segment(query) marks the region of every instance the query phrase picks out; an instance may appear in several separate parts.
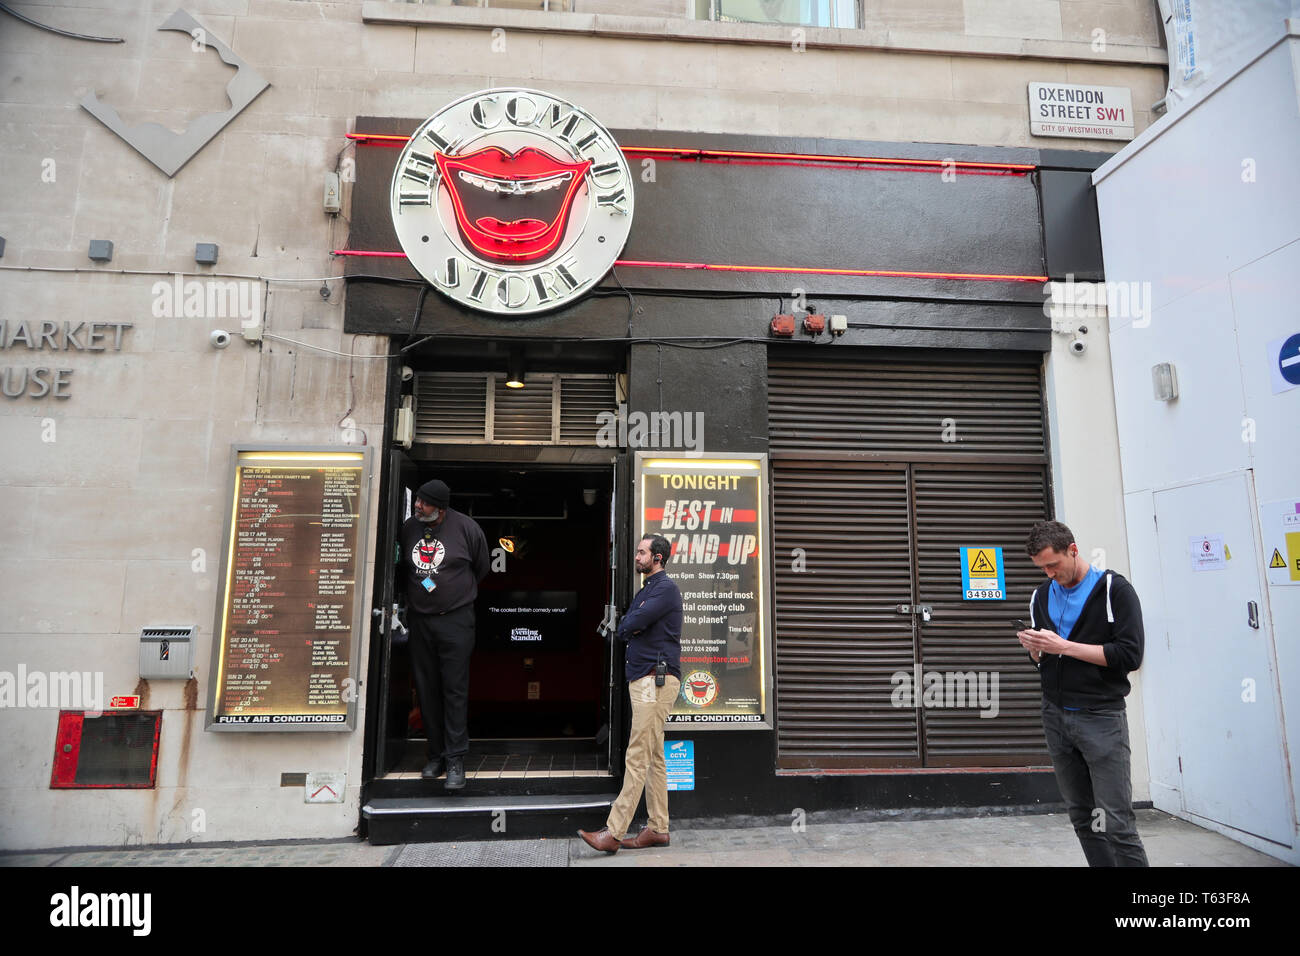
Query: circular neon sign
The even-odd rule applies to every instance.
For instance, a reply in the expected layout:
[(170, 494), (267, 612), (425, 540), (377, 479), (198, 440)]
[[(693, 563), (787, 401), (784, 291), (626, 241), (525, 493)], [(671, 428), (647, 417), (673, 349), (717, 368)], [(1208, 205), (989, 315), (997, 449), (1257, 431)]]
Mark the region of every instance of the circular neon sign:
[(398, 240), (417, 271), (439, 291), (466, 307), (501, 315), (526, 315), (552, 310), (580, 298), (609, 271), (626, 242), (632, 221), (633, 191), (629, 167), (615, 140), (590, 114), (562, 99), (539, 91), (511, 88), (478, 92), (449, 104), (421, 125), (399, 156), (390, 191), (390, 207)]

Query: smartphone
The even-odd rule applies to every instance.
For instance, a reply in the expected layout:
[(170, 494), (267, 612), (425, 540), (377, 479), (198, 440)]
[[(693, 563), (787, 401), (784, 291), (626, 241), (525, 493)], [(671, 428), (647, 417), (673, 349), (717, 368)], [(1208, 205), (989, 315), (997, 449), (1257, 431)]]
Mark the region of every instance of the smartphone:
[(1011, 621), (1012, 625), (1016, 626), (1018, 630), (1023, 630), (1030, 629), (1030, 625), (1022, 619), (1012, 619)]

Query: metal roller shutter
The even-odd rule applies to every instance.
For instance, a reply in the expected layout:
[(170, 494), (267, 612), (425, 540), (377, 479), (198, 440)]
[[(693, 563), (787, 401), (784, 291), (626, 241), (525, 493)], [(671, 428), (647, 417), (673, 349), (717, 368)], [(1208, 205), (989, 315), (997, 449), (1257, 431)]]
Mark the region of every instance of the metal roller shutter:
[(777, 615), (775, 678), (779, 751), (789, 766), (918, 765), (917, 712), (890, 707), (891, 673), (911, 667), (915, 648), (911, 620), (895, 611), (899, 603), (911, 603), (911, 567), (906, 468), (857, 463), (812, 463), (774, 461), (774, 572)]
[(1043, 456), (1046, 452), (1039, 365), (941, 364), (911, 361), (892, 363), (846, 358), (833, 362), (812, 359), (792, 360), (772, 356), (769, 361), (769, 428), (772, 451), (886, 455), (897, 460), (914, 460), (919, 457), (1013, 454)]
[[(1042, 766), (1048, 762), (1039, 721), (1037, 675), (1014, 639), (1010, 618), (1023, 616), (1029, 593), (1043, 578), (1022, 551), (1028, 525), (1048, 514), (1047, 456), (1040, 365), (1026, 362), (882, 361), (851, 354), (789, 359), (774, 350), (769, 357), (769, 423), (773, 488), (776, 712), (779, 767), (788, 768), (995, 766)], [(1007, 601), (962, 601), (959, 546), (979, 544), (1002, 546), (1006, 569)], [(956, 690), (971, 691), (965, 706), (893, 706), (894, 674), (940, 672)], [(932, 607), (931, 621), (898, 610), (900, 605)]]
[[(992, 692), (993, 675), (998, 676), (994, 706), (922, 710), (926, 766), (1001, 765), (1040, 765), (1047, 760), (1039, 713), (1040, 690), (1037, 672), (1014, 637), (1011, 618), (1026, 618), (1029, 594), (1045, 578), (1024, 553), (1023, 542), (1030, 524), (1046, 515), (1046, 472), (1042, 467), (965, 468), (922, 464), (913, 466), (917, 547), (918, 603), (933, 607), (931, 620), (920, 625), (922, 671), (987, 675), (985, 686)], [(1002, 546), (1008, 595), (1006, 601), (962, 601), (959, 547), (979, 544)], [(981, 709), (996, 716), (980, 717)]]

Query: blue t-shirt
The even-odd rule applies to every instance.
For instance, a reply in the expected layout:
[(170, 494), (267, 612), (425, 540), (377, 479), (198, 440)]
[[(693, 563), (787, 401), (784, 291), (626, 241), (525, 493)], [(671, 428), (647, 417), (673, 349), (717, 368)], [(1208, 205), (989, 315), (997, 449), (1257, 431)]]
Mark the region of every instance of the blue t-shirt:
[(1090, 566), (1088, 572), (1080, 583), (1071, 588), (1065, 588), (1053, 581), (1049, 589), (1048, 612), (1051, 618), (1057, 625), (1057, 631), (1063, 639), (1069, 640), (1071, 632), (1078, 619), (1084, 604), (1103, 573)]

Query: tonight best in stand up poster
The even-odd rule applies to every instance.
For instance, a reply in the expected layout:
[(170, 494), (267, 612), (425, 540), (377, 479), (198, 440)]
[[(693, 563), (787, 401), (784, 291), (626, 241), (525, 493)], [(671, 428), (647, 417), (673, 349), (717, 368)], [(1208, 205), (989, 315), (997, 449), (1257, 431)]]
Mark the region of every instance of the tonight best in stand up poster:
[(637, 492), (641, 527), (638, 533), (664, 535), (674, 547), (666, 570), (682, 592), (681, 692), (668, 721), (710, 727), (767, 725), (767, 604), (768, 594), (766, 490), (766, 458), (762, 455), (690, 458), (673, 458), (637, 453)]

